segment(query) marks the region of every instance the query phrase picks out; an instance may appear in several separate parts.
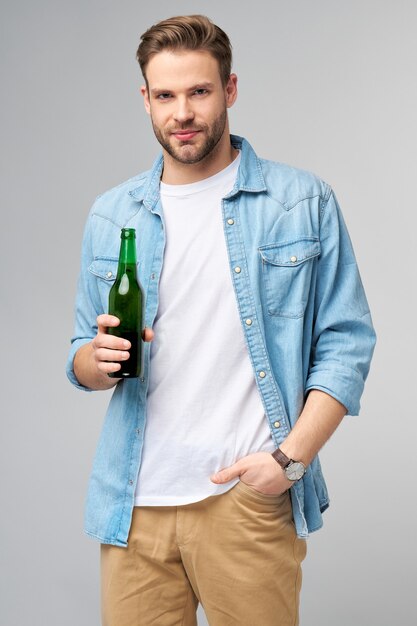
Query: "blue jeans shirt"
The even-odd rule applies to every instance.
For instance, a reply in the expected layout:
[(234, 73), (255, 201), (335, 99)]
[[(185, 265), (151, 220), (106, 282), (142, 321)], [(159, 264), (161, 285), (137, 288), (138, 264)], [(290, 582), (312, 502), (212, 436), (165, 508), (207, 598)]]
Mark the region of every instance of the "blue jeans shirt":
[[(330, 394), (345, 406), (351, 415), (359, 414), (360, 400), (375, 344), (375, 333), (351, 243), (340, 209), (331, 188), (313, 174), (259, 158), (245, 139), (231, 135), (232, 144), (241, 150), (241, 162), (234, 188), (222, 201), (224, 232), (237, 305), (255, 378), (276, 447), (285, 439), (301, 412), (309, 389), (318, 389)], [(76, 303), (76, 323), (67, 368), (68, 377), (73, 384), (82, 389), (73, 372), (73, 360), (77, 350), (95, 337), (97, 330), (96, 316), (108, 311), (108, 293), (116, 276), (121, 227), (136, 228), (138, 236), (138, 277), (145, 293), (145, 326), (152, 327), (158, 308), (158, 286), (163, 264), (165, 240), (163, 212), (158, 192), (163, 162), (161, 155), (149, 171), (131, 179), (98, 197), (90, 212), (84, 233), (81, 266)], [(141, 379), (126, 379), (117, 384), (110, 401), (96, 453), (89, 484), (85, 522), (86, 533), (104, 543), (126, 546), (134, 503), (135, 487), (140, 465), (146, 416), (146, 398), (149, 375), (150, 345), (144, 343), (144, 370)], [(298, 536), (303, 537), (322, 526), (322, 512), (328, 507), (329, 499), (317, 456), (310, 464), (304, 477), (291, 488), (293, 514)]]

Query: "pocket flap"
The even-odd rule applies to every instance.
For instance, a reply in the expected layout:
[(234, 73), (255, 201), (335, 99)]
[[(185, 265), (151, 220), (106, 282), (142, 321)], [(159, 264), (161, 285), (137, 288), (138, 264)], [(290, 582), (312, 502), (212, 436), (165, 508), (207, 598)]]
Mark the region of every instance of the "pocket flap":
[(93, 274), (99, 277), (104, 280), (109, 281), (114, 281), (117, 275), (118, 259), (112, 258), (107, 258), (102, 257), (94, 259), (94, 260), (89, 267), (89, 271)]
[(283, 266), (297, 266), (309, 259), (318, 256), (321, 250), (318, 238), (308, 237), (292, 241), (279, 242), (260, 247), (259, 250), (263, 261), (272, 265)]

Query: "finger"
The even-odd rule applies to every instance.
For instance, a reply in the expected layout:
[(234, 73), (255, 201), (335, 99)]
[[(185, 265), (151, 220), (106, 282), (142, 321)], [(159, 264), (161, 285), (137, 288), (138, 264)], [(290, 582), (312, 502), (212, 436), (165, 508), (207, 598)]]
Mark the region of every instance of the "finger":
[(154, 338), (154, 331), (151, 329), (147, 327), (145, 327), (142, 334), (142, 339), (146, 342), (151, 342)]
[(105, 348), (101, 348), (96, 350), (96, 358), (98, 362), (119, 362), (128, 360), (131, 354), (127, 351), (111, 350)]
[(107, 333), (107, 328), (112, 327), (118, 326), (120, 323), (120, 319), (115, 316), (106, 314), (102, 314), (97, 317), (98, 332), (103, 333)]
[(239, 463), (235, 463), (235, 464), (216, 473), (209, 478), (215, 483), (220, 484), (228, 482), (233, 479), (240, 476), (242, 469)]
[(121, 364), (119, 363), (109, 362), (101, 361), (103, 362), (98, 362), (97, 366), (100, 371), (106, 374), (110, 373), (114, 373), (120, 370), (121, 368)]
[(113, 350), (129, 350), (132, 344), (126, 339), (112, 335), (104, 333), (98, 333), (94, 340), (94, 346), (96, 350), (101, 348), (105, 348)]

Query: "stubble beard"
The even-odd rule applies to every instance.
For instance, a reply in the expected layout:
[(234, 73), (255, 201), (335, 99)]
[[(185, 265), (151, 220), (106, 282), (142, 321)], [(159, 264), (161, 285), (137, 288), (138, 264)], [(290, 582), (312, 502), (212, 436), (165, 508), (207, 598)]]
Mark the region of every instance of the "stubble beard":
[(170, 142), (172, 130), (182, 130), (188, 128), (190, 124), (186, 125), (182, 128), (179, 124), (174, 129), (163, 132), (160, 128), (155, 125), (152, 118), (152, 124), (155, 136), (159, 143), (170, 156), (177, 161), (184, 164), (193, 164), (201, 162), (209, 156), (215, 149), (223, 135), (226, 126), (227, 116), (226, 108), (214, 121), (211, 126), (205, 125), (199, 125), (197, 128), (193, 123), (191, 126), (197, 130), (201, 131), (206, 134), (206, 141), (197, 149), (191, 142), (183, 141), (183, 146), (175, 147)]

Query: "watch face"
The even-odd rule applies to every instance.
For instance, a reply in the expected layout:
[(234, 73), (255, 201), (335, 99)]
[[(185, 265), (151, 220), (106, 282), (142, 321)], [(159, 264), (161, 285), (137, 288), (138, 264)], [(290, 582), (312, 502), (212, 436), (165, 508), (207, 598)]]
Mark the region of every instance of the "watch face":
[(285, 470), (286, 475), (289, 480), (294, 481), (298, 480), (302, 478), (305, 472), (305, 466), (300, 462), (294, 462), (289, 464)]

